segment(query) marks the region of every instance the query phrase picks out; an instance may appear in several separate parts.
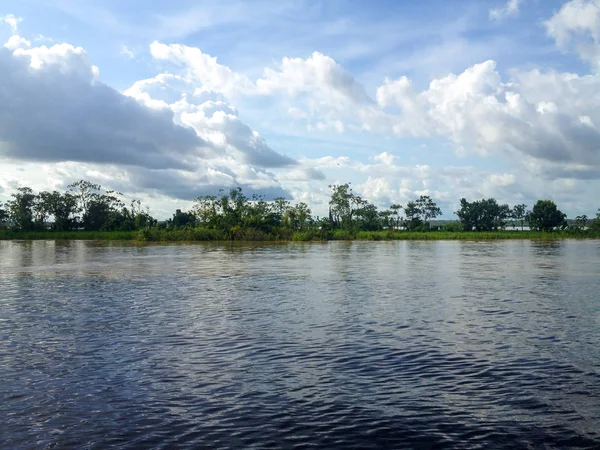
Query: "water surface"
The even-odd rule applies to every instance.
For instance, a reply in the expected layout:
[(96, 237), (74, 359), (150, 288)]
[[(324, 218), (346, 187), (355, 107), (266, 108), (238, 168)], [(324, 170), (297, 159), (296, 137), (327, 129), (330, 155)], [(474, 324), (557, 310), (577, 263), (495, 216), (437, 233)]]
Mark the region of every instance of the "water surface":
[(194, 245), (134, 245), (86, 242), (0, 242), (0, 448), (378, 448), (600, 448), (600, 240), (545, 242), (523, 241), (479, 242), (374, 242), (261, 245), (198, 244)]

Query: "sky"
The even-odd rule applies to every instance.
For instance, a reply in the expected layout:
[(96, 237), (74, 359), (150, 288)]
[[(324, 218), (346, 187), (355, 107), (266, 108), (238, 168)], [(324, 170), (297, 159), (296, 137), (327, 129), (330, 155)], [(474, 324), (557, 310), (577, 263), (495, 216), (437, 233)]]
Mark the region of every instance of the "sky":
[(424, 0), (417, 2), (393, 0), (180, 0), (168, 2), (153, 0), (4, 0), (0, 5), (0, 201), (8, 199), (17, 187), (29, 186), (36, 190), (64, 190), (72, 182), (83, 178), (143, 201), (157, 219), (170, 217), (176, 208), (189, 209), (194, 198), (238, 185), (247, 193), (307, 202), (316, 216), (326, 214), (331, 185), (350, 182), (355, 193), (383, 208), (428, 194), (438, 203), (447, 219), (453, 218), (460, 199), (496, 198), (501, 203), (532, 205), (538, 199), (553, 199), (569, 217), (595, 214), (600, 202), (600, 0)]

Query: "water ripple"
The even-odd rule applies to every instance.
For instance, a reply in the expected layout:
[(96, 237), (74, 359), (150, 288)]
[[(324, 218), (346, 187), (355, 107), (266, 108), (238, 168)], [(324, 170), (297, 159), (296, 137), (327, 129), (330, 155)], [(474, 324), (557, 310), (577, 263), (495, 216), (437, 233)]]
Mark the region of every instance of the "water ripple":
[(600, 448), (600, 305), (596, 298), (600, 282), (600, 243), (567, 241), (549, 247), (533, 242), (462, 243), (458, 242), (355, 243), (239, 246), (216, 244), (180, 246), (130, 246), (76, 242), (0, 243), (0, 355), (1, 399), (0, 448), (483, 448)]

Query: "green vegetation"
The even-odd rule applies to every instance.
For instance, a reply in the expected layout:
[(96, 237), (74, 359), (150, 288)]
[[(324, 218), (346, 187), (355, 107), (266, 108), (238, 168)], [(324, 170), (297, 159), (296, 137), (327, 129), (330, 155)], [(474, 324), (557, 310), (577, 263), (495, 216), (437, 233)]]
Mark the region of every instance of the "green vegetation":
[[(176, 210), (171, 219), (159, 223), (137, 199), (126, 205), (120, 193), (113, 191), (103, 191), (101, 186), (82, 180), (69, 185), (67, 192), (41, 192), (36, 194), (28, 187), (19, 188), (8, 202), (0, 206), (0, 239), (60, 239), (166, 241), (313, 241), (336, 240), (411, 240), (549, 239), (600, 237), (600, 210), (591, 221), (584, 214), (569, 222), (565, 216), (551, 200), (539, 200), (529, 212), (525, 204), (516, 205), (512, 208), (491, 198), (473, 201), (460, 200), (460, 209), (455, 213), (459, 220), (437, 225), (433, 221), (443, 213), (430, 196), (421, 196), (405, 206), (394, 204), (382, 211), (352, 191), (350, 184), (332, 185), (328, 217), (313, 217), (310, 208), (304, 202), (293, 205), (283, 197), (268, 201), (261, 196), (246, 197), (239, 187), (217, 196), (204, 196), (196, 199), (194, 207), (189, 211)], [(505, 230), (511, 220), (513, 225), (520, 225), (521, 230)], [(522, 231), (526, 222), (532, 231)]]

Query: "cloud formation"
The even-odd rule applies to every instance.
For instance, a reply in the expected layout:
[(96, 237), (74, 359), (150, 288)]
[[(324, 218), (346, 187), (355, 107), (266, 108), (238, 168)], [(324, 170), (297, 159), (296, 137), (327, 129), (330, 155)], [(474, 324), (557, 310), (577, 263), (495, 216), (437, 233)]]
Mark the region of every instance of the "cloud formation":
[(8, 25), (13, 33), (16, 33), (18, 28), (18, 24), (24, 19), (17, 17), (12, 14), (8, 14), (4, 16), (0, 16), (0, 25), (3, 24)]
[[(147, 53), (121, 26), (116, 14), (97, 19), (119, 30), (112, 45), (113, 57), (104, 67), (128, 57), (119, 86), (131, 86), (121, 92), (106, 84), (84, 50), (65, 43), (44, 48), (34, 36), (14, 33), (0, 50), (0, 186), (7, 191), (27, 179), (23, 167), (37, 166), (54, 180), (69, 179), (83, 169), (93, 181), (129, 192), (144, 192), (154, 197), (187, 200), (239, 184), (248, 193), (266, 193), (268, 197), (285, 196), (316, 205), (326, 205), (331, 183), (352, 181), (355, 191), (382, 206), (429, 194), (449, 208), (460, 197), (498, 196), (500, 201), (525, 200), (551, 192), (542, 186), (554, 186), (571, 202), (573, 192), (587, 192), (583, 185), (598, 186), (600, 175), (600, 0), (570, 0), (529, 33), (556, 45), (538, 60), (510, 66), (501, 48), (490, 53), (489, 41), (467, 37), (468, 18), (437, 17), (436, 25), (446, 23), (451, 31), (422, 34), (418, 43), (412, 31), (400, 40), (386, 37), (343, 52), (313, 37), (290, 50), (283, 41), (250, 53), (251, 43), (223, 41), (218, 25), (240, 23), (252, 30), (248, 14), (255, 18), (263, 14), (242, 2), (233, 2), (221, 18), (218, 1), (187, 11), (166, 7), (147, 20), (158, 28), (144, 30)], [(341, 42), (351, 35), (368, 36), (348, 31), (363, 24), (356, 16), (328, 22), (318, 34)], [(489, 19), (498, 21), (517, 16), (525, 0), (510, 0), (489, 11)], [(563, 53), (575, 53), (585, 64), (576, 71), (553, 70), (551, 57), (574, 61)], [(159, 41), (167, 36), (202, 34), (205, 28), (216, 32), (211, 39), (190, 37), (185, 43)], [(417, 63), (411, 54), (428, 59), (426, 79), (411, 69)], [(8, 15), (0, 18), (6, 29), (15, 31), (20, 19)], [(319, 17), (325, 12), (316, 7), (303, 13), (305, 18)], [(488, 29), (492, 35), (510, 23), (498, 23)], [(487, 21), (486, 12), (476, 9), (479, 23)], [(498, 36), (494, 43), (513, 43), (512, 38)], [(454, 65), (440, 64), (439, 59), (454, 59)], [(281, 9), (297, 11), (290, 1)], [(278, 28), (294, 25), (289, 17)], [(294, 31), (308, 30), (309, 20)], [(471, 59), (453, 58), (467, 52)], [(259, 1), (265, 9), (273, 2)]]
[(97, 68), (91, 65), (84, 49), (65, 44), (49, 47), (0, 49), (0, 104), (0, 154), (16, 159), (53, 162), (74, 161), (128, 164), (151, 168), (190, 168), (195, 158), (201, 157), (206, 143), (195, 134), (193, 130), (173, 123), (173, 112), (150, 109), (97, 80)]
[(571, 0), (563, 5), (559, 11), (548, 20), (543, 23), (545, 27), (548, 35), (555, 40), (558, 47), (565, 51), (573, 51), (577, 53), (581, 59), (594, 67), (597, 72), (600, 68), (600, 0)]

